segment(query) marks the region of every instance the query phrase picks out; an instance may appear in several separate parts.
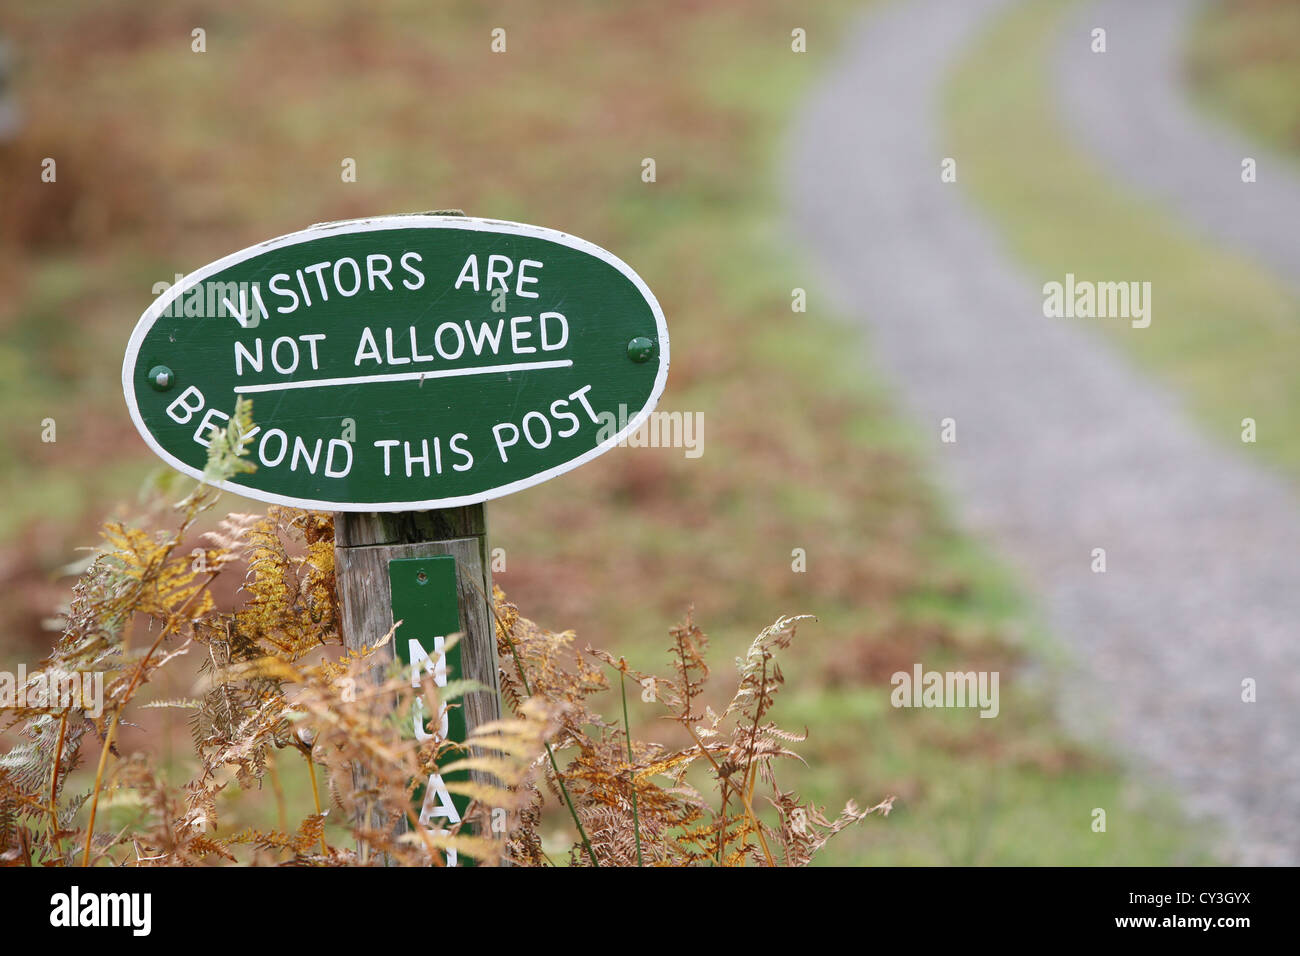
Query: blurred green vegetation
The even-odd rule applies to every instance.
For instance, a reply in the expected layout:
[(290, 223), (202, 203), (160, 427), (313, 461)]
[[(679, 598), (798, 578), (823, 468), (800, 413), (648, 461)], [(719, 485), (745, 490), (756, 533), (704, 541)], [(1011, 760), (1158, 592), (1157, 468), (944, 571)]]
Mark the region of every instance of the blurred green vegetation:
[(1292, 160), (1300, 159), (1300, 5), (1290, 0), (1216, 0), (1202, 7), (1189, 41), (1186, 61), (1192, 89), (1204, 106), (1223, 122), (1231, 124)]
[[(956, 529), (922, 473), (920, 440), (901, 424), (869, 373), (860, 333), (834, 321), (779, 212), (774, 156), (789, 117), (822, 70), (855, 7), (841, 0), (796, 9), (781, 2), (558, 3), (489, 11), (468, 3), (395, 3), (362, 8), (294, 0), (257, 13), (190, 2), (57, 5), (16, 0), (6, 17), (27, 66), (22, 88), (33, 129), (0, 174), (33, 178), (34, 156), (59, 156), (61, 200), (39, 193), (0, 232), (16, 261), (0, 277), (0, 327), (5, 328), (6, 538), (20, 555), (35, 517), (71, 544), (89, 537), (89, 520), (152, 466), (119, 398), (119, 356), (153, 285), (249, 244), (323, 220), (457, 206), (472, 215), (537, 222), (580, 235), (616, 252), (645, 278), (667, 313), (675, 361), (660, 409), (704, 412), (704, 457), (690, 461), (679, 449), (624, 449), (491, 506), (492, 545), (506, 548), (507, 569), (495, 578), (525, 614), (656, 671), (666, 666), (667, 630), (690, 605), (712, 638), (718, 702), (731, 692), (730, 661), (779, 613), (814, 612), (782, 666), (789, 684), (776, 718), (811, 731), (783, 782), (835, 810), (850, 796), (865, 806), (897, 793), (896, 812), (841, 835), (821, 859), (831, 863), (1172, 863), (1204, 860), (1201, 838), (1151, 796), (1136, 794), (1111, 760), (1066, 738), (1052, 716), (1057, 653), (1005, 573)], [(929, 669), (1000, 669), (1001, 717), (889, 708), (889, 674), (919, 661)], [(306, 813), (306, 776), (291, 755), (280, 763), (293, 818)], [(231, 819), (274, 820), (274, 802), (265, 788), (230, 807)], [(128, 739), (181, 764), (186, 750), (164, 733)], [(634, 700), (635, 733), (663, 740), (666, 724)], [(42, 447), (37, 422), (48, 414), (60, 419), (59, 443)], [(489, 30), (507, 28), (508, 53), (489, 53)], [(790, 52), (792, 27), (806, 28), (810, 53)], [(809, 312), (791, 312), (792, 288), (808, 288)], [(1108, 834), (1091, 833), (1091, 810), (1109, 811)], [(207, 53), (190, 52), (192, 27), (207, 28)], [(356, 158), (359, 182), (340, 182), (343, 158)], [(642, 158), (656, 158), (658, 182), (640, 181)], [(1014, 65), (1002, 61), (983, 78), (1003, 83)], [(806, 549), (807, 572), (792, 572), (792, 549)], [(53, 208), (68, 222), (51, 232), (42, 216)]]

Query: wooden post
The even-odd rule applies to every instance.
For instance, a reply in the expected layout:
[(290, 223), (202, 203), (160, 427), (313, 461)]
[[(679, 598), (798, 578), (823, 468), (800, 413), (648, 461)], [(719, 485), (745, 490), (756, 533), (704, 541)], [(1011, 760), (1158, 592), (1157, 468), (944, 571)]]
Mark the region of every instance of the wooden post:
[[(346, 646), (353, 651), (378, 642), (394, 625), (388, 563), (395, 559), (451, 555), (457, 562), (457, 591), (462, 635), (459, 646), (463, 673), (451, 677), (473, 679), (490, 690), (467, 694), (461, 701), (467, 732), (501, 717), (494, 618), (490, 604), (492, 592), (485, 507), (482, 503), (454, 508), (420, 512), (368, 513), (339, 512), (335, 516), (336, 571)], [(476, 772), (470, 776), (484, 783), (493, 782)], [(390, 644), (387, 660), (392, 661), (394, 650)], [(403, 639), (400, 627), (395, 638)]]

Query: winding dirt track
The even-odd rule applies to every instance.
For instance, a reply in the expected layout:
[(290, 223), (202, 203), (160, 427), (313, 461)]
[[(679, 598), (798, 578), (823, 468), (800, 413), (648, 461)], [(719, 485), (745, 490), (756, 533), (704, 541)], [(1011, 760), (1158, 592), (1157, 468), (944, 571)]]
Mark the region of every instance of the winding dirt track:
[[(1248, 255), (1294, 283), (1300, 283), (1300, 179), (1292, 166), (1209, 118), (1191, 102), (1184, 81), (1184, 42), (1203, 0), (1094, 0), (1068, 15), (1054, 50), (1055, 86), (1060, 114), (1077, 147), (1099, 157), (1110, 174), (1147, 197), (1158, 200), (1199, 237)], [(1107, 53), (1096, 56), (1079, 37), (1088, 37), (1093, 26), (1107, 29)], [(1242, 182), (1242, 160), (1249, 157), (1257, 160), (1256, 182)]]
[[(841, 311), (869, 330), (874, 359), (933, 446), (938, 469), (968, 525), (992, 539), (1035, 592), (1056, 634), (1068, 644), (1073, 662), (1061, 706), (1072, 727), (1108, 736), (1141, 772), (1172, 786), (1192, 812), (1221, 824), (1226, 858), (1251, 864), (1300, 862), (1300, 644), (1296, 637), (1300, 614), (1300, 511), (1289, 485), (1254, 468), (1245, 455), (1210, 442), (1191, 425), (1176, 398), (1147, 380), (1080, 321), (1043, 318), (1040, 278), (1020, 271), (956, 185), (940, 183), (940, 160), (951, 154), (943, 141), (939, 94), (948, 70), (1008, 0), (914, 0), (885, 5), (843, 38), (839, 55), (792, 129), (788, 170), (790, 212)], [(1107, 550), (1108, 573), (1091, 573), (1091, 552), (1099, 546)], [(957, 420), (957, 443), (939, 443), (940, 420)], [(1242, 703), (1242, 679), (1258, 681), (1258, 703)], [(1061, 826), (1087, 826), (1091, 808), (1082, 807)], [(1107, 808), (1114, 837), (1123, 832), (1122, 808)], [(1112, 50), (1121, 41), (1111, 25)]]

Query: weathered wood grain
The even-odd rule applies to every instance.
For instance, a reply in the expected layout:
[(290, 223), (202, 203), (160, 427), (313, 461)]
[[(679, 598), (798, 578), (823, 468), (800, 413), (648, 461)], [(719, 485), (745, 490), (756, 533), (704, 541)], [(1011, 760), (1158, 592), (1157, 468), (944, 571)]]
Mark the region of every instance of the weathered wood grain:
[(335, 523), (335, 539), (338, 547), (351, 547), (441, 541), (454, 538), (486, 536), (485, 507), (481, 504), (431, 511), (372, 513), (349, 513), (337, 515)]

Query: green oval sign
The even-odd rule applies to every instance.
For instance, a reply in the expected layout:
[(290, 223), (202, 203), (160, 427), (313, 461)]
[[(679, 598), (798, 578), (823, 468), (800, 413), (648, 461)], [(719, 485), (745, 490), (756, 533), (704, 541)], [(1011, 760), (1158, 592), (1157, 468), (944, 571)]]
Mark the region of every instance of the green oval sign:
[(210, 433), (225, 426), (238, 398), (252, 399), (255, 427), (248, 445), (255, 470), (222, 484), (230, 490), (260, 500), (314, 509), (356, 511), (420, 510), (470, 504), (518, 491), (574, 468), (618, 444), (650, 415), (664, 388), (669, 364), (669, 338), (661, 308), (643, 281), (621, 260), (591, 243), (542, 227), (454, 216), (412, 215), (323, 224), (245, 249), (192, 273), (159, 297), (140, 319), (126, 350), (122, 383), (132, 418), (148, 445), (172, 467), (202, 478)]

